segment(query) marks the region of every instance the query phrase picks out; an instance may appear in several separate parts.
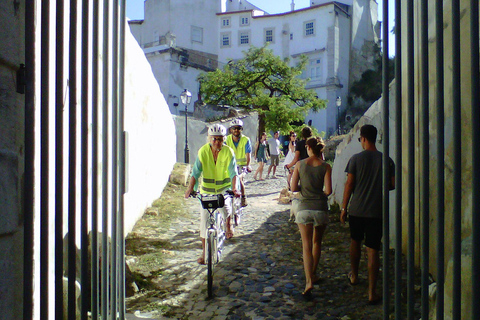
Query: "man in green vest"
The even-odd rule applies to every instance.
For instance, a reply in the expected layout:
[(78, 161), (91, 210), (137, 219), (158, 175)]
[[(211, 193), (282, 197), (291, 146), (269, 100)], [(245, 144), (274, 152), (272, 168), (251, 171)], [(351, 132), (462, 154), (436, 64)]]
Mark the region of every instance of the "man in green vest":
[(231, 134), (227, 136), (226, 144), (234, 150), (235, 155), (238, 168), (238, 173), (240, 176), (241, 198), (241, 203), (242, 207), (248, 206), (247, 203), (245, 193), (245, 189), (242, 172), (244, 167), (246, 168), (247, 172), (251, 172), (252, 170), (250, 165), (252, 148), (250, 140), (248, 137), (242, 134), (243, 126), (243, 121), (239, 119), (233, 119), (230, 124), (230, 130)]
[[(222, 194), (227, 190), (232, 190), (236, 196), (240, 196), (237, 190), (237, 172), (236, 161), (233, 150), (224, 144), (226, 129), (223, 125), (215, 124), (208, 129), (208, 143), (199, 149), (197, 158), (194, 163), (189, 185), (185, 193), (185, 198), (188, 198), (194, 190), (199, 190), (203, 194)], [(205, 264), (205, 241), (209, 212), (202, 209), (200, 227), (200, 234), (203, 250), (203, 255), (196, 261), (200, 264)], [(233, 236), (233, 231), (230, 223), (232, 208), (231, 201), (225, 201), (225, 206), (222, 208), (227, 227), (226, 238), (229, 239)], [(198, 185), (199, 179), (202, 174), (203, 179), (199, 187)]]

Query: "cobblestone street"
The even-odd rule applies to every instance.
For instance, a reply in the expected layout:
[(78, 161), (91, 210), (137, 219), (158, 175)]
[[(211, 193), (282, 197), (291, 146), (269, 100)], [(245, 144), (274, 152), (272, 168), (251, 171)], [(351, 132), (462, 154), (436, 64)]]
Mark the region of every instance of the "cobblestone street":
[[(360, 268), (360, 283), (356, 286), (350, 286), (346, 276), (349, 270), (349, 234), (348, 227), (341, 226), (337, 215), (331, 215), (324, 239), (319, 269), (320, 283), (315, 286), (312, 299), (307, 301), (301, 294), (304, 288), (304, 278), (300, 235), (297, 225), (289, 220), (290, 204), (279, 204), (277, 199), (282, 188), (287, 187), (283, 170), (279, 170), (277, 177), (259, 181), (253, 181), (253, 174), (248, 174), (247, 191), (248, 202), (241, 224), (236, 228), (234, 237), (226, 242), (221, 262), (215, 266), (214, 286), (215, 298), (206, 301), (206, 266), (197, 264), (196, 260), (201, 254), (201, 244), (198, 234), (199, 204), (197, 199), (184, 200), (190, 212), (187, 216), (177, 217), (166, 226), (155, 224), (159, 217), (146, 215), (137, 224), (127, 240), (127, 260), (131, 270), (135, 275), (138, 256), (129, 253), (129, 241), (136, 241), (146, 248), (154, 248), (156, 244), (163, 244), (163, 258), (161, 266), (153, 267), (151, 273), (142, 275), (150, 280), (150, 287), (141, 289), (136, 295), (127, 299), (128, 319), (146, 318), (163, 319), (169, 318), (174, 319), (382, 319), (382, 305), (372, 306), (367, 305), (367, 279), (366, 258), (362, 256)], [(380, 274), (379, 288), (381, 293), (382, 282)]]

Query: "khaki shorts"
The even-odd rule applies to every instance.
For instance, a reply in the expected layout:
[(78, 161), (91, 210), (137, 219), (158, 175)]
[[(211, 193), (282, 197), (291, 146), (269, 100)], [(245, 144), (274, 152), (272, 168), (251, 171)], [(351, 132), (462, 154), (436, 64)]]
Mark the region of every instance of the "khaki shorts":
[(295, 223), (300, 224), (311, 224), (315, 227), (322, 225), (327, 225), (329, 221), (328, 211), (310, 210), (300, 210), (302, 211), (298, 211), (295, 215)]
[(272, 155), (270, 156), (271, 158), (271, 165), (274, 166), (278, 166), (279, 164), (279, 155)]

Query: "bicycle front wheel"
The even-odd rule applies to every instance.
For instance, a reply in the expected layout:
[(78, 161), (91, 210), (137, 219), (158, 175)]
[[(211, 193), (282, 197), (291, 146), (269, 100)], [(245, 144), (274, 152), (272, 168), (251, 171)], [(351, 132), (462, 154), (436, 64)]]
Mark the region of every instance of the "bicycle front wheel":
[(208, 241), (207, 246), (208, 246), (207, 251), (208, 258), (207, 283), (208, 298), (212, 298), (213, 296), (213, 268), (215, 251), (214, 240), (214, 236), (216, 236), (212, 233), (209, 233), (207, 241)]

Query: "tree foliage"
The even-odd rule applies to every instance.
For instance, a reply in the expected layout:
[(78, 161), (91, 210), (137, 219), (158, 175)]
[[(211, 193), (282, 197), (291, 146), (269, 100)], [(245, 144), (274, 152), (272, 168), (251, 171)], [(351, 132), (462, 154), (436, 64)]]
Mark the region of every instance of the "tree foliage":
[[(354, 82), (350, 90), (350, 95), (352, 99), (359, 97), (361, 98), (370, 105), (381, 97), (382, 91), (382, 72), (383, 68), (382, 63), (382, 57), (378, 51), (378, 55), (375, 62), (375, 70), (370, 69), (365, 71), (362, 75), (360, 80)], [(394, 59), (389, 57), (389, 79), (393, 79), (394, 75)]]
[(244, 58), (236, 61), (230, 61), (222, 70), (218, 69), (212, 72), (201, 74), (198, 79), (200, 83), (200, 91), (204, 103), (220, 105), (227, 105), (238, 108), (253, 109), (259, 111), (259, 132), (266, 130), (279, 130), (283, 132), (287, 132), (292, 129), (291, 123), (295, 121), (304, 121), (308, 110), (318, 111), (326, 106), (326, 102), (318, 98), (315, 92), (305, 88), (307, 80), (299, 78), (307, 63), (307, 58), (303, 55), (295, 66), (289, 66), (289, 59), (284, 61), (273, 53), (269, 48), (265, 46), (260, 48), (252, 47), (246, 52)]

